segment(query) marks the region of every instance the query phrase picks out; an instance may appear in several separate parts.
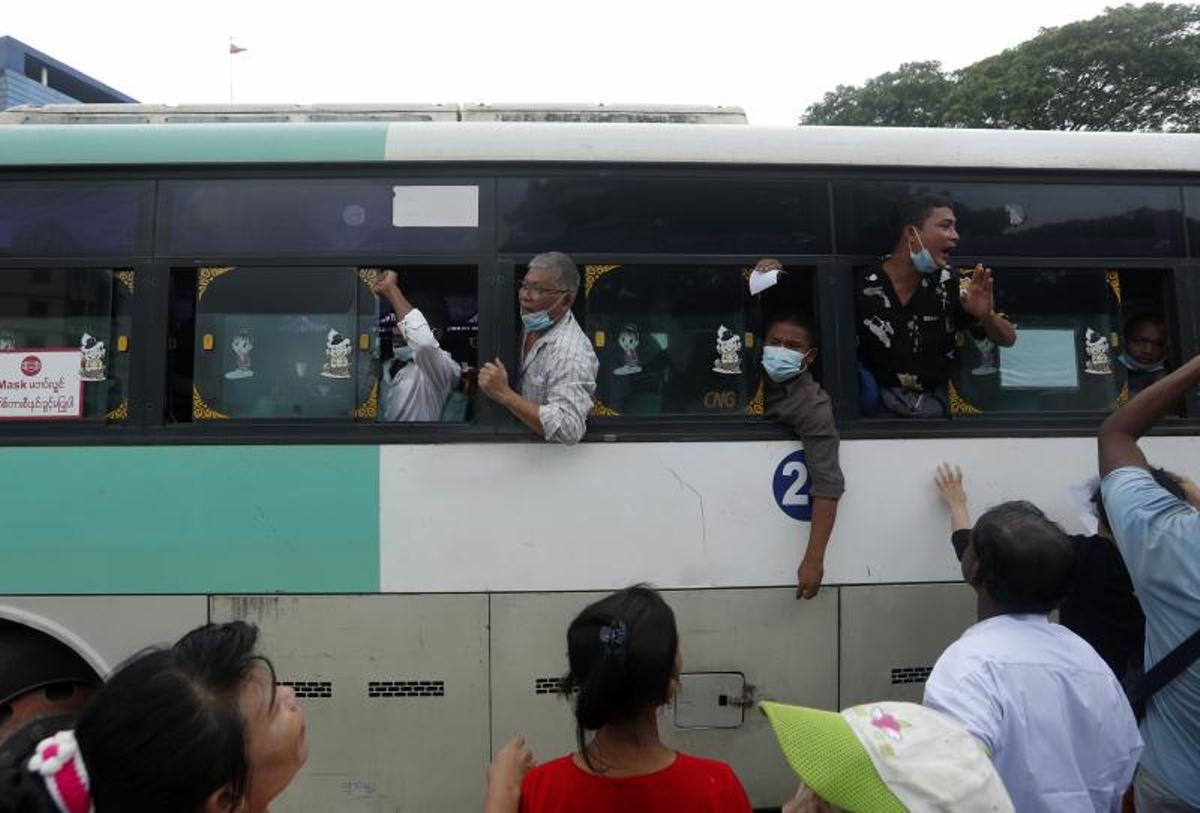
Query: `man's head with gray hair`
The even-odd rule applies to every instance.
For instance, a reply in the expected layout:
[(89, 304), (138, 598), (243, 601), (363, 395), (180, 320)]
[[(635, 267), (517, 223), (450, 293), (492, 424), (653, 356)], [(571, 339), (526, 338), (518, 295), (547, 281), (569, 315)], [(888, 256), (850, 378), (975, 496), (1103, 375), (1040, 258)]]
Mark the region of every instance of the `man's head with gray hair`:
[(580, 274), (574, 261), (565, 252), (551, 251), (536, 255), (527, 266), (531, 270), (539, 268), (551, 271), (555, 274), (558, 286), (565, 291), (576, 294), (580, 285)]

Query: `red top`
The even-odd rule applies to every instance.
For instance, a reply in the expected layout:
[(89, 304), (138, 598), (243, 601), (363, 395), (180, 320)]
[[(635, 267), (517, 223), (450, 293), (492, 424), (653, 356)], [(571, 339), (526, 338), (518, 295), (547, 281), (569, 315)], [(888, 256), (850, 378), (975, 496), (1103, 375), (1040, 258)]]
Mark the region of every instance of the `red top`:
[(673, 763), (664, 769), (641, 776), (615, 778), (594, 775), (586, 772), (575, 764), (570, 754), (536, 767), (525, 776), (522, 786), (520, 804), (521, 813), (656, 813), (752, 813), (748, 797), (733, 770), (725, 763), (678, 753)]

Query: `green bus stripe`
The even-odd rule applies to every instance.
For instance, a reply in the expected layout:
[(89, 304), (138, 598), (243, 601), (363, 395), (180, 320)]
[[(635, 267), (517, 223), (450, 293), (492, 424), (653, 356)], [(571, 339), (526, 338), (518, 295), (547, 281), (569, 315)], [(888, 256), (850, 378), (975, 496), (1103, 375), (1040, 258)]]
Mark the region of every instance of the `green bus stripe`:
[(111, 124), (45, 125), (0, 125), (0, 165), (176, 164), (201, 163), (288, 163), (382, 161), (385, 156), (387, 124), (382, 122), (334, 122), (318, 123), (163, 125)]
[(232, 446), (136, 448), (0, 448), (0, 492), (4, 500), (4, 531), (0, 539), (0, 594), (106, 593), (371, 592), (379, 591), (379, 447), (377, 446)]

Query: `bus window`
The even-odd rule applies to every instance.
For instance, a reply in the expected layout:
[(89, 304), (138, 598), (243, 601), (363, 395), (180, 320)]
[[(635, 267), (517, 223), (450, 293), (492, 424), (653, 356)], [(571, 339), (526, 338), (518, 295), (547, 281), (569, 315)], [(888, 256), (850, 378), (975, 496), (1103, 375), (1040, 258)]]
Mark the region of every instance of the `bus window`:
[(255, 179), (245, 180), (164, 181), (160, 185), (157, 254), (167, 256), (204, 257), (227, 255), (250, 256), (275, 256), (413, 253), (465, 253), (479, 250), (479, 196), (476, 184), (439, 185), (377, 180), (301, 179)]
[[(470, 419), (478, 360), (478, 321), (477, 273), (474, 267), (433, 266), (415, 267), (363, 269), (372, 286), (379, 289), (377, 334), (380, 375), (375, 420), (388, 423), (414, 421), (466, 421)], [(398, 319), (392, 300), (403, 307), (405, 302), (421, 314)], [(388, 286), (377, 285), (390, 272), (395, 275), (395, 293), (389, 293)], [(414, 336), (406, 336), (406, 326), (413, 328)]]
[(888, 223), (895, 202), (909, 196), (931, 192), (946, 195), (953, 201), (961, 238), (957, 248), (958, 255), (1060, 257), (1159, 257), (1184, 255), (1182, 218), (1177, 187), (1080, 184), (953, 183), (895, 182), (835, 182), (834, 191), (839, 253), (878, 256), (891, 250), (894, 242)]
[(757, 306), (749, 300), (745, 281), (750, 269), (734, 266), (602, 265), (584, 267), (584, 323), (600, 362), (593, 415), (714, 414), (761, 413), (760, 380), (754, 315)]
[(149, 183), (127, 182), (98, 182), (76, 183), (50, 182), (0, 183), (0, 257), (119, 257), (149, 254), (150, 216), (152, 212), (153, 185)]
[(1136, 314), (1162, 315), (1167, 274), (1162, 272), (1043, 268), (1039, 269), (995, 269), (996, 308), (1007, 315), (1017, 328), (1017, 342), (1012, 348), (998, 348), (978, 331), (958, 334), (958, 366), (950, 386), (951, 414), (957, 418), (1008, 412), (1107, 412), (1129, 398), (1131, 385), (1139, 380), (1127, 358), (1123, 332), (1125, 323)]
[[(172, 341), (175, 346), (172, 402), (175, 420), (270, 419), (340, 419), (349, 421), (370, 411), (376, 380), (374, 296), (356, 267), (214, 267), (175, 271), (174, 277)], [(190, 368), (180, 363), (190, 355)]]
[(1200, 187), (1185, 187), (1186, 206), (1191, 256), (1200, 256)]
[(830, 232), (826, 185), (821, 182), (793, 182), (687, 178), (573, 177), (502, 178), (498, 183), (500, 244), (502, 251), (539, 252), (550, 246), (569, 253), (594, 252), (716, 254), (822, 254), (830, 252)]
[(0, 363), (4, 363), (0, 396), (0, 420), (81, 419), (116, 422), (127, 420), (129, 410), (131, 307), (135, 278), (132, 270), (39, 268), (0, 270)]

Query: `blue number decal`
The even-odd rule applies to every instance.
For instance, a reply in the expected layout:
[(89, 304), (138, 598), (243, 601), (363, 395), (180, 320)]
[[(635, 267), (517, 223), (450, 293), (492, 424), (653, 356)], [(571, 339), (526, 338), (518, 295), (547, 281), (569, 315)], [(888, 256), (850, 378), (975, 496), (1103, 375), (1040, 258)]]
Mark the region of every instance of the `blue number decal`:
[(811, 482), (806, 464), (804, 451), (800, 450), (790, 454), (781, 461), (775, 471), (773, 479), (773, 493), (776, 501), (782, 511), (795, 520), (806, 522), (811, 521), (812, 511), (810, 494)]

